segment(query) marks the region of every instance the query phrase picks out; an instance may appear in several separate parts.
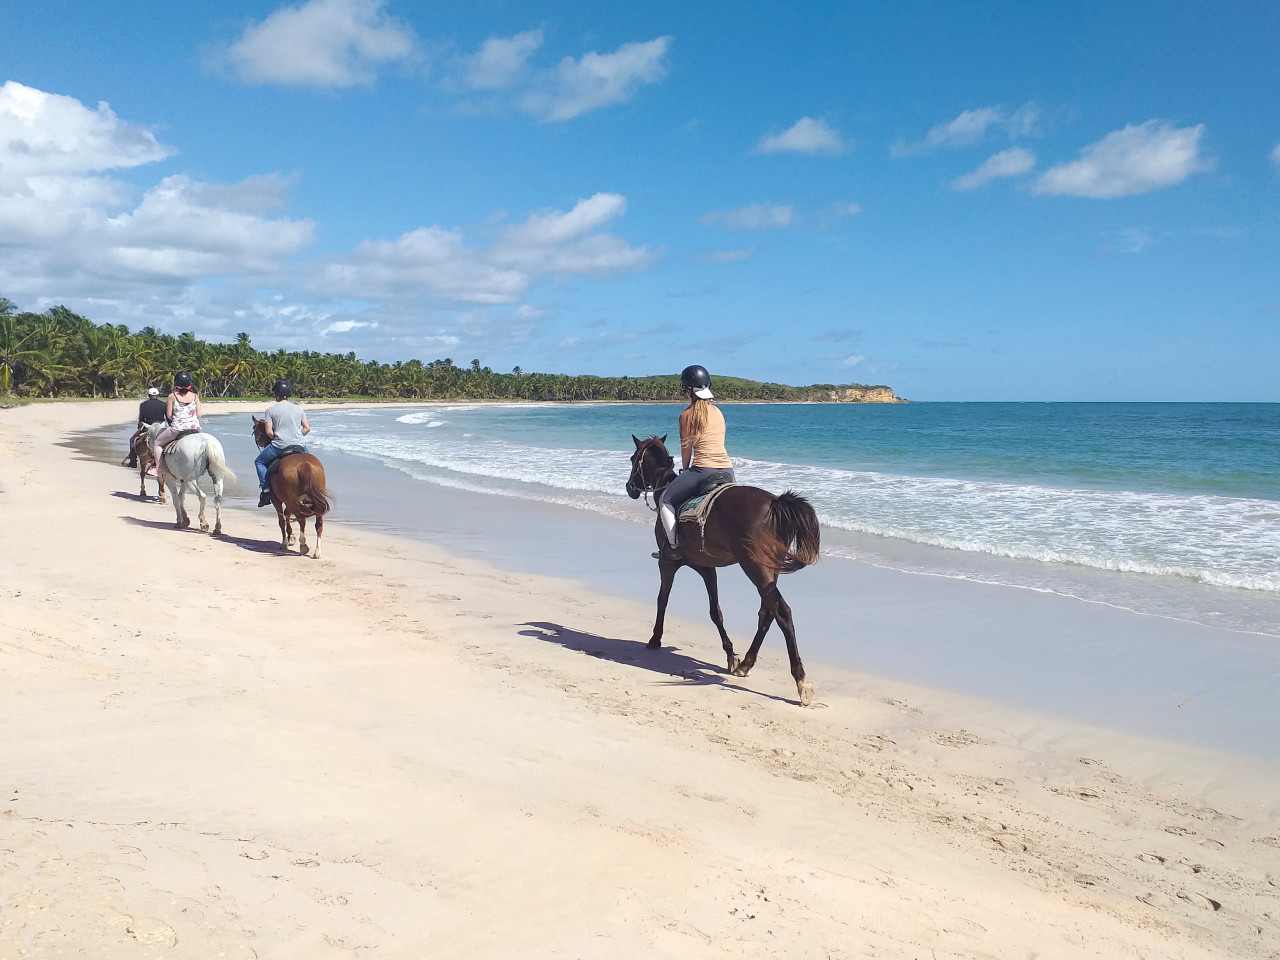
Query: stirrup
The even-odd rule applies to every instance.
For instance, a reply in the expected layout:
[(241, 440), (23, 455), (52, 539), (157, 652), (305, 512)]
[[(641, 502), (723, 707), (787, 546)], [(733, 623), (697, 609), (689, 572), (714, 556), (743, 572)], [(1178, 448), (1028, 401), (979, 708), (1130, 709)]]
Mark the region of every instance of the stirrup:
[(655, 559), (668, 562), (680, 562), (684, 560), (683, 554), (681, 552), (678, 545), (674, 547), (668, 543), (664, 543), (659, 550), (653, 552), (651, 556)]

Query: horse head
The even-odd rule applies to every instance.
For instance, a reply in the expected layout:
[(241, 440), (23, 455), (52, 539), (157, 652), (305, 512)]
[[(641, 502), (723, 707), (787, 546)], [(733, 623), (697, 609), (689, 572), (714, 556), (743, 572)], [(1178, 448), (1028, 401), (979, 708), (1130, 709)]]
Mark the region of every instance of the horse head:
[(272, 441), (267, 437), (266, 430), (266, 420), (251, 415), (253, 422), (252, 432), (256, 443), (260, 449), (266, 446)]
[(659, 437), (655, 435), (642, 440), (632, 435), (636, 449), (631, 458), (631, 473), (625, 487), (630, 498), (637, 499), (644, 493), (656, 491), (666, 486), (675, 476), (674, 461), (665, 445), (666, 435)]

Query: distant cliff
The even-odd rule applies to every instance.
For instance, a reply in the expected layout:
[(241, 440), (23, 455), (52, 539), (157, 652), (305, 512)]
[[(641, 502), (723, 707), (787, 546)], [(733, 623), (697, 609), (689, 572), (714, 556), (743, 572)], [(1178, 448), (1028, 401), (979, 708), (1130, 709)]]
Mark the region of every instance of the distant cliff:
[(854, 403), (901, 403), (909, 402), (896, 396), (891, 387), (883, 385), (870, 386), (857, 384), (848, 385), (817, 385), (797, 389), (797, 398), (813, 402)]

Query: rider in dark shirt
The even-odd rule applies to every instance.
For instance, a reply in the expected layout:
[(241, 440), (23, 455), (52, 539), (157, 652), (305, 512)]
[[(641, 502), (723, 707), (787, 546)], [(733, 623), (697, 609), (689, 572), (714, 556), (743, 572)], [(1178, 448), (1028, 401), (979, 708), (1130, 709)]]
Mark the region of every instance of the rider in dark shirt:
[[(166, 402), (158, 397), (159, 392), (157, 388), (153, 387), (148, 390), (148, 398), (140, 403), (138, 415), (137, 432), (134, 436), (144, 431), (146, 426), (166, 419)], [(131, 438), (129, 456), (122, 461), (123, 465), (133, 468), (137, 466), (136, 456), (133, 451), (133, 442)]]

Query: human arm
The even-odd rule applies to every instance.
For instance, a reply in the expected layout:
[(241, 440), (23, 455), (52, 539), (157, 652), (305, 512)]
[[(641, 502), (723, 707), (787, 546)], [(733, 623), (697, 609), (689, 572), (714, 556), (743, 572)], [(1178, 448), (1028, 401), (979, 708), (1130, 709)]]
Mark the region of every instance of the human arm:
[(301, 420), (301, 429), (304, 436), (309, 434), (312, 431), (308, 420), (304, 414)]
[(196, 415), (198, 419), (203, 418), (203, 408), (198, 393), (195, 398), (196, 406)]
[(172, 421), (174, 402), (175, 404), (175, 395), (171, 392), (167, 398), (166, 403), (165, 416), (166, 422)]

